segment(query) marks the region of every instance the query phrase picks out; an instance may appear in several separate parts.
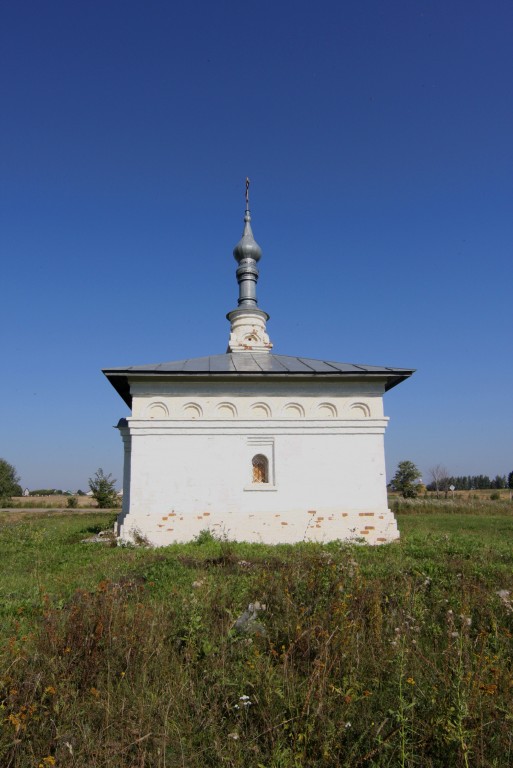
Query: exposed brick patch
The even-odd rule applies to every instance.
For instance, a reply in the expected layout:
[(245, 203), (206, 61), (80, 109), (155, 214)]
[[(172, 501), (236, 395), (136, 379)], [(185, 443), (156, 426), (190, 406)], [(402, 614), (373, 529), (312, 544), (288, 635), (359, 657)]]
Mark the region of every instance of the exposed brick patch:
[(376, 514), (372, 512), (362, 512), (358, 514), (360, 515), (358, 516), (373, 516)]
[(362, 530), (361, 529), (360, 534), (364, 535), (368, 535), (369, 533), (369, 531), (367, 530)]
[(280, 524), (283, 526), (287, 526), (289, 524), (286, 522), (282, 521)]
[(368, 530), (374, 530), (375, 528), (375, 526), (372, 526), (368, 525), (370, 526), (365, 526), (365, 529)]
[(384, 542), (388, 541), (387, 540), (387, 539), (383, 537), (379, 537), (378, 536), (377, 541)]

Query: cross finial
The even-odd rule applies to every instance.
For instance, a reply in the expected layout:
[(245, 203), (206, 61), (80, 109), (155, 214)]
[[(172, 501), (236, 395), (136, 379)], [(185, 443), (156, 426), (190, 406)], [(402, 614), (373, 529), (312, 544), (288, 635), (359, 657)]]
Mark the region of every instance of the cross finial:
[(250, 181), (248, 177), (246, 178), (245, 187), (245, 192), (246, 210), (249, 210), (249, 191)]

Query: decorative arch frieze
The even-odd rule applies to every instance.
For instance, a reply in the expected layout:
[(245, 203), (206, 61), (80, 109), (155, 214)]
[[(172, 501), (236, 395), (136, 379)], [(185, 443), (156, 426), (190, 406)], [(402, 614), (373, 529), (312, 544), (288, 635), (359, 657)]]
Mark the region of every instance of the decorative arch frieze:
[(272, 414), (270, 406), (264, 402), (256, 402), (251, 405), (250, 410), (252, 417), (256, 418), (263, 419), (271, 418)]
[(155, 401), (150, 403), (145, 410), (145, 417), (154, 420), (158, 420), (165, 419), (169, 417), (169, 410), (167, 406), (164, 402), (159, 401)]
[(332, 418), (336, 418), (338, 414), (336, 406), (332, 403), (327, 402), (323, 402), (318, 404), (316, 410), (319, 417), (323, 419)]
[(355, 402), (350, 405), (350, 410), (354, 418), (366, 418), (370, 417), (370, 408), (366, 403), (362, 402)]
[(305, 414), (305, 411), (302, 405), (296, 402), (292, 402), (286, 404), (283, 409), (283, 416), (287, 418), (304, 418)]
[(217, 405), (216, 410), (216, 415), (221, 418), (234, 418), (238, 416), (236, 405), (230, 402), (222, 402)]
[(201, 407), (198, 403), (192, 402), (184, 404), (182, 410), (183, 416), (190, 419), (195, 419), (203, 417), (203, 411)]

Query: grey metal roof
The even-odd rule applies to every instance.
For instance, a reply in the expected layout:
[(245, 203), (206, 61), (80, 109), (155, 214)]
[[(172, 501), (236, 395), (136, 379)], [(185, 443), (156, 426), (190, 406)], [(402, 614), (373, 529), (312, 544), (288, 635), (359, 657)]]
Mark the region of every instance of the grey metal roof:
[(385, 390), (389, 390), (413, 374), (414, 369), (407, 369), (334, 362), (307, 358), (273, 354), (268, 352), (256, 352), (244, 351), (155, 364), (151, 365), (123, 367), (103, 369), (105, 375), (126, 403), (131, 407), (131, 398), (129, 380), (135, 378), (176, 377), (180, 378), (197, 377), (238, 377), (271, 376), (269, 377), (312, 376), (335, 378), (343, 376), (361, 378), (385, 378)]

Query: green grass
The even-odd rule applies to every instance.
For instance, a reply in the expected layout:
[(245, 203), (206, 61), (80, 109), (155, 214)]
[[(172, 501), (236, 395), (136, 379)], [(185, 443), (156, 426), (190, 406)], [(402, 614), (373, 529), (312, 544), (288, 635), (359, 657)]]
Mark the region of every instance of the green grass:
[[(111, 513), (0, 513), (0, 595), (2, 631), (0, 677), (3, 728), (0, 740), (0, 765), (18, 768), (46, 765), (109, 768), (196, 768), (224, 766), (266, 768), (333, 766), (501, 766), (513, 764), (512, 661), (513, 607), (496, 592), (513, 589), (513, 517), (510, 506), (490, 502), (477, 510), (407, 506), (398, 516), (401, 542), (374, 548), (341, 543), (271, 547), (211, 540), (155, 550), (82, 543), (82, 539), (113, 523)], [(267, 606), (257, 617), (265, 631), (240, 635), (232, 628), (237, 617), (256, 599)]]

